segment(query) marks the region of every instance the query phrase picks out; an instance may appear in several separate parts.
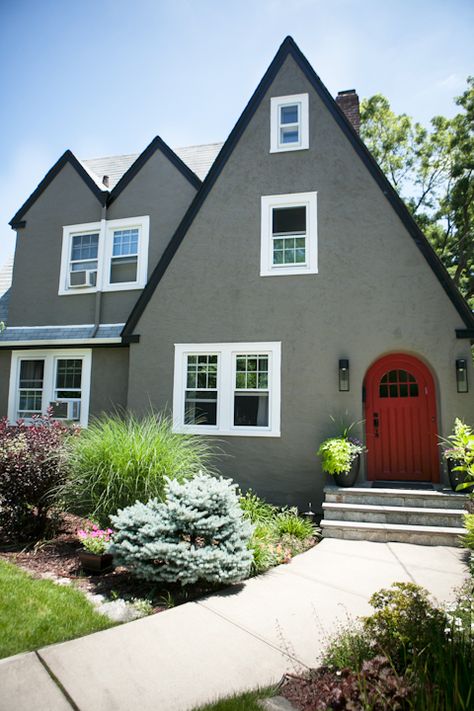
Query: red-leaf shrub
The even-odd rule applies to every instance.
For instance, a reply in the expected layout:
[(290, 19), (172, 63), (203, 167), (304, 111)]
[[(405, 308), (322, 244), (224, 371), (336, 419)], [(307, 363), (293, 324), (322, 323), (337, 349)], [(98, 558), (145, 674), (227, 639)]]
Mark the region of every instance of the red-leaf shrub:
[(48, 521), (48, 513), (54, 502), (54, 491), (65, 479), (67, 470), (68, 440), (76, 430), (52, 419), (50, 411), (45, 416), (33, 418), (30, 425), (21, 420), (14, 425), (10, 425), (6, 418), (0, 420), (0, 526), (3, 538), (22, 540), (40, 537), (45, 533)]

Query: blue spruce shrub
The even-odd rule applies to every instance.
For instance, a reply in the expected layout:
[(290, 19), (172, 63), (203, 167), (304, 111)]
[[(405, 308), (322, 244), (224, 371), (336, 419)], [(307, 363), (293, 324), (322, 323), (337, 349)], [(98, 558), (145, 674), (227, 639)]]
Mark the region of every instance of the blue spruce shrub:
[(229, 583), (238, 581), (248, 576), (253, 557), (248, 545), (254, 527), (243, 516), (235, 486), (231, 480), (200, 474), (193, 479), (182, 483), (167, 478), (167, 495), (165, 503), (152, 498), (147, 504), (138, 502), (120, 511), (111, 518), (115, 532), (110, 550), (114, 555), (117, 563), (125, 566), (140, 578), (161, 583), (179, 583), (183, 586), (198, 583)]

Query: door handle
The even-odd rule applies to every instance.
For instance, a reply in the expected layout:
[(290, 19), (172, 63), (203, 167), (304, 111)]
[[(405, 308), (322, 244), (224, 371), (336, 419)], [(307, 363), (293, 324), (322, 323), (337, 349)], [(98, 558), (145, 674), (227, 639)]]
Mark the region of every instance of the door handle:
[(374, 412), (373, 415), (373, 420), (374, 434), (377, 439), (379, 436), (379, 430), (378, 432), (379, 426), (379, 414)]

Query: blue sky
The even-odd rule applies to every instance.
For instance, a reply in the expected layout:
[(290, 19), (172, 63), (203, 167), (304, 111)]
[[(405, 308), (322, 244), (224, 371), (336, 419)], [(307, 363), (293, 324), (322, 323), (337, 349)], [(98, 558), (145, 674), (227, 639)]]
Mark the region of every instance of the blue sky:
[(0, 0), (0, 264), (13, 252), (15, 235), (7, 223), (66, 147), (82, 158), (141, 151), (157, 133), (173, 147), (224, 140), (230, 131), (285, 36), (290, 33), (334, 96), (341, 89), (356, 88), (361, 98), (380, 92), (386, 95), (397, 112), (407, 112), (425, 124), (435, 114), (453, 115), (453, 97), (462, 92), (467, 75), (474, 73), (474, 3), (470, 0), (399, 0), (391, 4), (375, 0), (73, 0)]

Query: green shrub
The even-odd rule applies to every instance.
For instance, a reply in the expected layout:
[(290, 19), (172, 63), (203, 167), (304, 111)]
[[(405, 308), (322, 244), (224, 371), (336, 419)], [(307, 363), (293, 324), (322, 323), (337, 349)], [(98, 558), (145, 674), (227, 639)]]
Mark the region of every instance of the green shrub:
[(339, 670), (347, 668), (355, 672), (361, 671), (364, 661), (368, 661), (376, 656), (376, 651), (368, 634), (360, 622), (350, 622), (344, 627), (340, 628), (330, 641), (323, 656), (322, 663), (330, 668)]
[(430, 602), (427, 591), (416, 584), (400, 582), (394, 584), (388, 589), (382, 589), (371, 597), (370, 602), (376, 612), (364, 619), (364, 629), (372, 640), (378, 652), (389, 658), (397, 670), (403, 671), (421, 651), (427, 652), (431, 645), (439, 641), (439, 636), (444, 634), (447, 622), (446, 615)]
[(232, 583), (248, 576), (252, 560), (252, 553), (248, 546), (253, 526), (244, 519), (236, 492), (236, 486), (229, 480), (200, 474), (193, 479), (183, 483), (167, 480), (166, 503), (161, 503), (155, 499), (143, 504), (138, 502), (111, 517), (115, 530), (110, 550), (115, 556), (117, 564), (123, 564), (139, 577), (151, 581), (188, 585), (197, 583), (212, 584)]
[(299, 516), (297, 510), (293, 508), (289, 509), (285, 509), (275, 515), (275, 525), (278, 536), (290, 535), (302, 540), (309, 537), (313, 536), (314, 532), (313, 524), (310, 521)]
[(253, 555), (252, 570), (253, 575), (262, 573), (270, 568), (283, 563), (289, 562), (293, 556), (306, 550), (313, 543), (314, 529), (310, 521), (300, 518), (295, 508), (280, 509), (268, 503), (249, 490), (245, 495), (241, 495), (239, 501), (245, 517), (255, 525), (250, 544)]
[(324, 472), (333, 475), (339, 473), (345, 473), (349, 472), (353, 461), (364, 451), (363, 445), (359, 441), (346, 438), (338, 437), (334, 437), (326, 440), (320, 445), (317, 454), (321, 459), (322, 468)]
[(245, 495), (240, 492), (239, 501), (245, 517), (252, 523), (256, 524), (261, 523), (270, 523), (274, 518), (277, 510), (276, 507), (266, 502), (255, 494), (250, 488)]
[(153, 498), (163, 500), (166, 478), (183, 481), (194, 476), (200, 471), (210, 472), (211, 448), (203, 437), (173, 433), (171, 421), (167, 417), (151, 413), (141, 419), (134, 416), (105, 415), (91, 422), (88, 429), (82, 431), (73, 448), (71, 460), (71, 474), (61, 492), (68, 509), (75, 513), (91, 516), (104, 526), (109, 522), (109, 515), (137, 501), (146, 502)]

